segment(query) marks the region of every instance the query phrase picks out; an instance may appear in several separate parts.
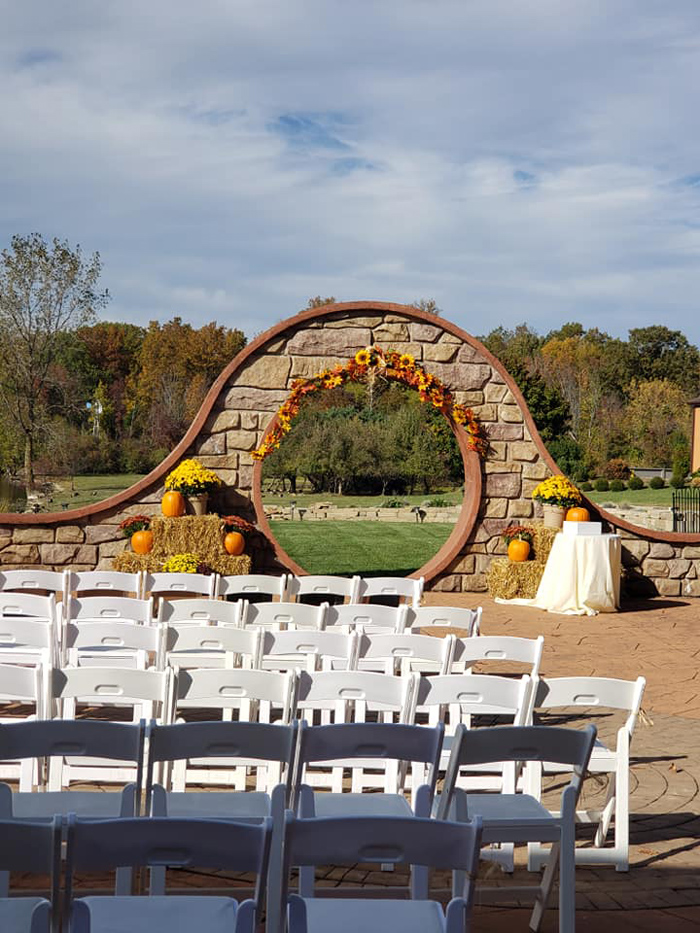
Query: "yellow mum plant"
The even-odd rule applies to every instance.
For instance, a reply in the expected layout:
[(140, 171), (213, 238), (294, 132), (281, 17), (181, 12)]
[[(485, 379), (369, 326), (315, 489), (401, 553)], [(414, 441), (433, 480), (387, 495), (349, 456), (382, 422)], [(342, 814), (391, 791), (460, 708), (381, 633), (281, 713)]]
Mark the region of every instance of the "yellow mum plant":
[(180, 553), (172, 556), (165, 561), (162, 568), (163, 572), (174, 573), (193, 573), (202, 572), (202, 563), (198, 557), (192, 553)]
[(532, 493), (532, 498), (545, 504), (568, 508), (581, 504), (582, 496), (579, 490), (569, 479), (562, 475), (555, 475), (537, 485)]
[(187, 496), (194, 496), (212, 492), (224, 483), (215, 472), (206, 468), (195, 458), (190, 458), (182, 461), (167, 477), (165, 481), (165, 489), (178, 491)]

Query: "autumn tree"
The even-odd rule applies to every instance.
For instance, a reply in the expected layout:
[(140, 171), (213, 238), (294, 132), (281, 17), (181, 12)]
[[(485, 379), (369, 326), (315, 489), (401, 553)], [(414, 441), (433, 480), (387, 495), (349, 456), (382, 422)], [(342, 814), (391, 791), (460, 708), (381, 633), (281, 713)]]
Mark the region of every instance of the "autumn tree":
[(442, 309), (437, 304), (436, 300), (432, 298), (422, 298), (412, 303), (412, 306), (421, 311), (438, 316), (442, 313)]
[(308, 299), (307, 304), (301, 311), (305, 311), (322, 307), (329, 304), (336, 304), (336, 298), (332, 296), (328, 297), (323, 297), (318, 295)]
[(684, 437), (689, 436), (691, 416), (686, 394), (680, 386), (666, 378), (635, 383), (631, 388), (630, 399), (624, 414), (627, 437), (630, 449), (641, 461), (641, 465), (671, 467), (674, 459), (674, 449)]
[(664, 326), (655, 325), (649, 327), (630, 330), (627, 345), (627, 363), (629, 368), (630, 378), (638, 381), (669, 380), (680, 386), (690, 398), (696, 396), (700, 388), (700, 351), (679, 331), (673, 331)]
[(49, 245), (38, 232), (27, 236), (13, 236), (10, 249), (3, 250), (0, 265), (0, 398), (22, 434), (24, 446), (24, 482), (28, 492), (34, 485), (35, 448), (41, 427), (47, 416), (47, 396), (53, 382), (53, 367), (62, 335), (90, 322), (98, 309), (106, 305), (109, 294), (97, 290), (101, 267), (99, 253), (84, 259), (79, 245), (72, 249), (66, 241), (55, 239)]

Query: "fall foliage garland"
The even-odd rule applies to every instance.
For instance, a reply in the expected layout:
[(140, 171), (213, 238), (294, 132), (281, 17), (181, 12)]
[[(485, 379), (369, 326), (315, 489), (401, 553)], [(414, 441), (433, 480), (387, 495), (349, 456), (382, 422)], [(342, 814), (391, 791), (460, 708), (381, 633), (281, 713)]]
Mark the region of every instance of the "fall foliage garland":
[(401, 354), (394, 350), (384, 351), (375, 345), (360, 350), (346, 364), (327, 369), (310, 379), (297, 379), (292, 384), (292, 391), (278, 412), (275, 422), (259, 447), (251, 452), (252, 459), (263, 460), (278, 448), (284, 436), (290, 431), (292, 421), (298, 414), (304, 397), (320, 390), (334, 388), (349, 382), (361, 382), (381, 377), (390, 381), (400, 382), (417, 390), (421, 401), (431, 404), (453, 422), (464, 427), (468, 437), (468, 447), (484, 457), (489, 445), (482, 425), (471, 409), (455, 402), (452, 394), (436, 376), (428, 372), (409, 354)]

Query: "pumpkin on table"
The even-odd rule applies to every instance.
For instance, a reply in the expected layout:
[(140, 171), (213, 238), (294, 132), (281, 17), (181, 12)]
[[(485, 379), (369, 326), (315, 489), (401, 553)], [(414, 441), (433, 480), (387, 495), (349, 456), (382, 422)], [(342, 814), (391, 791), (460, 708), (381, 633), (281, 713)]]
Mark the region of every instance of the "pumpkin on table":
[(590, 512), (585, 507), (577, 506), (568, 509), (565, 517), (566, 521), (583, 522), (588, 522), (590, 519)]

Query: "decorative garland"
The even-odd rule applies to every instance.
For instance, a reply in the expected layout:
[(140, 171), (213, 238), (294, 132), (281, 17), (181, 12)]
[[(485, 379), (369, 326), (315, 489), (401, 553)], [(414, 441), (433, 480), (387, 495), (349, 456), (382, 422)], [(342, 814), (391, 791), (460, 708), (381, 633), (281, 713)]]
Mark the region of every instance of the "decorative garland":
[(394, 350), (384, 351), (375, 345), (360, 350), (344, 365), (339, 365), (331, 370), (327, 369), (311, 379), (297, 379), (292, 384), (292, 391), (278, 412), (276, 420), (260, 446), (251, 452), (252, 459), (263, 460), (278, 448), (284, 436), (290, 431), (292, 421), (298, 414), (304, 397), (320, 390), (334, 388), (349, 382), (373, 381), (379, 377), (404, 384), (416, 389), (422, 402), (431, 404), (454, 423), (463, 426), (468, 436), (468, 447), (483, 456), (487, 455), (488, 443), (483, 427), (471, 409), (455, 402), (452, 394), (436, 376), (428, 372), (409, 354), (400, 354)]

